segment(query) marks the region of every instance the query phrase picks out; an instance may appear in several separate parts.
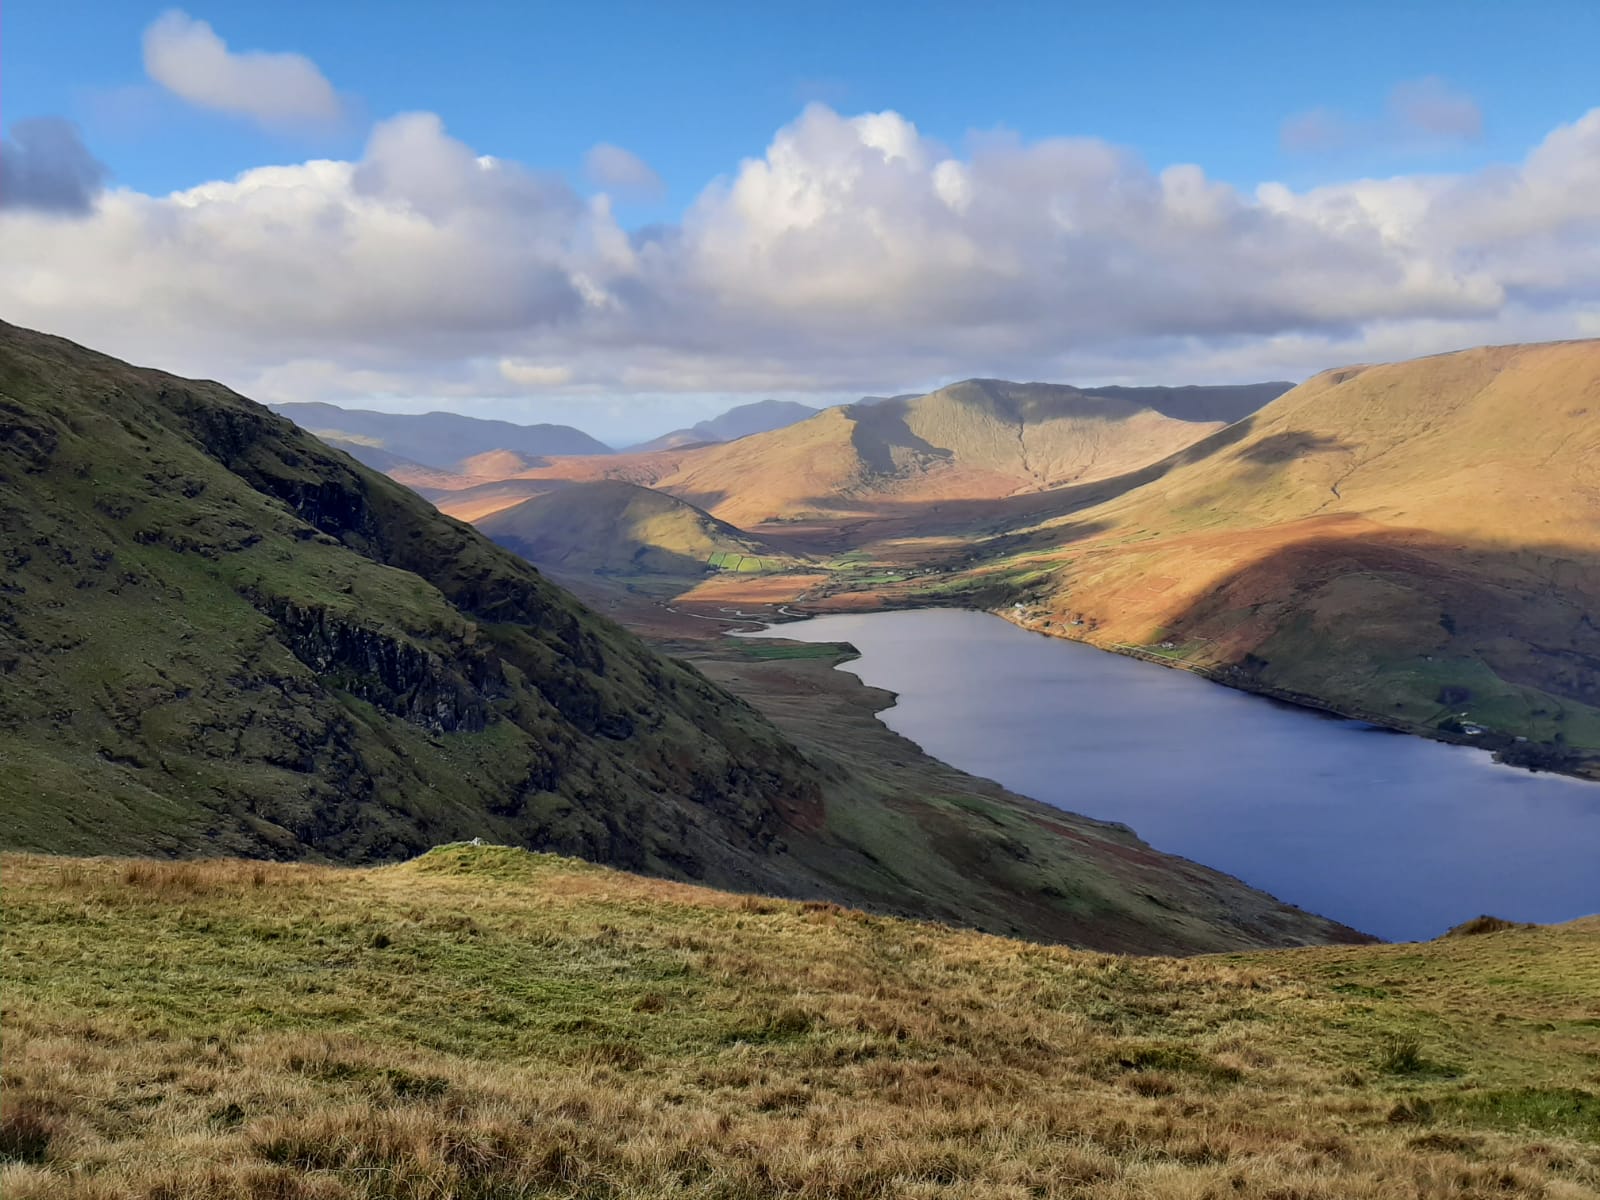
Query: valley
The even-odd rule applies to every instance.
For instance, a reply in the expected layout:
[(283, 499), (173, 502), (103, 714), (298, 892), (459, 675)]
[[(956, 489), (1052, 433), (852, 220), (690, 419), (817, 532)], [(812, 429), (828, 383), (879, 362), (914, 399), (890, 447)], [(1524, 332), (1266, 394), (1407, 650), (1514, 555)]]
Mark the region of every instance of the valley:
[(555, 486), (556, 479), (622, 478), (678, 497), (806, 562), (746, 577), (709, 568), (670, 600), (683, 611), (784, 603), (814, 612), (944, 605), (992, 610), (1028, 628), (1195, 671), (1222, 683), (1434, 738), (1484, 746), (1510, 762), (1600, 779), (1600, 473), (1600, 342), (1486, 348), (1404, 363), (1330, 370), (1294, 389), (1169, 389), (1187, 402), (1140, 407), (1153, 389), (1057, 389), (974, 381), (928, 395), (829, 410), (789, 428), (722, 446), (650, 455), (558, 460), (501, 481), (425, 491), (441, 509), (477, 521), (527, 488)]
[(1502, 5), (637, 4), (134, 5), (85, 0), (6, 10), (0, 186), (0, 1200), (1600, 1200), (1600, 4)]
[[(61, 339), (0, 325), (0, 476), (7, 579), (0, 597), (0, 786), (5, 848), (74, 854), (217, 855), (355, 863), (394, 861), (466, 837), (568, 853), (638, 872), (739, 890), (827, 900), (1110, 950), (1178, 952), (1359, 939), (1360, 933), (1275, 900), (1223, 874), (1152, 851), (1124, 828), (1063, 813), (945, 767), (883, 733), (868, 705), (805, 675), (803, 662), (774, 668), (815, 699), (789, 729), (674, 654), (664, 654), (581, 602), (526, 562), (401, 487), (226, 388), (129, 366)], [(669, 501), (666, 528), (734, 537), (705, 515)]]

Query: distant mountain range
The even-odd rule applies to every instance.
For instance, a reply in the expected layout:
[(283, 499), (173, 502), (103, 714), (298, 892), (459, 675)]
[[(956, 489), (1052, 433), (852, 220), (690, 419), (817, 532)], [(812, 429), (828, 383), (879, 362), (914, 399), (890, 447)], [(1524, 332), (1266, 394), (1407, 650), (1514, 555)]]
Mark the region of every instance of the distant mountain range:
[[(427, 487), (430, 472), (479, 480), (506, 479), (546, 465), (546, 459), (614, 454), (612, 448), (573, 427), (553, 424), (524, 425), (451, 413), (399, 414), (344, 408), (324, 403), (280, 403), (272, 409), (369, 466)], [(1286, 382), (1232, 386), (1065, 389), (1072, 393), (1124, 402), (1185, 421), (1230, 422), (1241, 418), (1292, 387)], [(713, 418), (630, 447), (620, 453), (633, 455), (727, 443), (793, 426), (816, 417), (821, 410), (798, 402), (769, 399), (732, 408)], [(919, 393), (889, 397), (865, 397), (854, 407), (901, 406), (920, 399)], [(1002, 389), (1045, 389), (1060, 386), (983, 380), (969, 382)], [(449, 480), (432, 480), (448, 487)]]
[[(1066, 385), (1024, 384), (982, 379), (965, 381), (924, 395), (825, 409), (802, 422), (740, 440), (626, 463), (632, 481), (663, 489), (743, 528), (771, 520), (817, 519), (911, 513), (920, 507), (953, 500), (985, 500), (1108, 477), (1158, 460), (1222, 428), (1217, 419), (1194, 420), (1167, 415), (1141, 397), (1097, 396)], [(587, 475), (622, 469), (624, 465), (559, 459), (537, 473)], [(1174, 407), (1165, 388), (1155, 398)]]
[(796, 402), (769, 399), (735, 407), (713, 418), (628, 448), (628, 452), (647, 452), (709, 443), (726, 442), (785, 427), (817, 415), (817, 408)]
[(345, 408), (323, 403), (286, 403), (269, 406), (276, 412), (376, 469), (387, 471), (401, 461), (441, 470), (455, 469), (462, 460), (493, 452), (506, 452), (531, 458), (558, 455), (611, 454), (611, 448), (573, 427), (554, 424), (523, 425), (444, 412), (400, 414)]

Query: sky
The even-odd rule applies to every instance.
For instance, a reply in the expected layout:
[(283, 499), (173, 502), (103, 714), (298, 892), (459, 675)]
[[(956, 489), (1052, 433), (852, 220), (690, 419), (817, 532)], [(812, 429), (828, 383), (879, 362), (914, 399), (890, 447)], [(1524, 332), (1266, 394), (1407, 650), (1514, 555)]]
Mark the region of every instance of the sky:
[(0, 315), (150, 365), (219, 379), (258, 399), (570, 422), (613, 442), (637, 440), (768, 395), (824, 404), (869, 393), (912, 391), (975, 375), (1085, 383), (1173, 383), (1300, 379), (1322, 368), (1496, 342), (1600, 335), (1600, 3), (1553, 0), (1518, 6), (1475, 0), (1375, 4), (756, 3), (208, 3), (177, 9), (118, 0), (11, 1), (0, 17)]

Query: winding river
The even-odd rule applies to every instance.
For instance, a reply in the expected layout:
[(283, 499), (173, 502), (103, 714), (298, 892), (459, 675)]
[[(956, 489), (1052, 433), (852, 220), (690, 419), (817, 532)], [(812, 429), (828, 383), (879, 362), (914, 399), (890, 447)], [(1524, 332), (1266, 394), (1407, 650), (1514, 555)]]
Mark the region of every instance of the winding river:
[(1127, 824), (1155, 847), (1218, 868), (1291, 902), (1391, 940), (1426, 939), (1482, 912), (1520, 921), (1556, 922), (1600, 911), (1600, 785), (1496, 765), (1485, 752), (1384, 731), (1228, 689), (1189, 673), (1030, 633), (990, 615), (953, 609), (821, 616), (748, 635), (853, 643), (862, 655), (842, 668), (898, 695), (898, 704), (879, 715), (889, 726), (945, 762), (1061, 808)]

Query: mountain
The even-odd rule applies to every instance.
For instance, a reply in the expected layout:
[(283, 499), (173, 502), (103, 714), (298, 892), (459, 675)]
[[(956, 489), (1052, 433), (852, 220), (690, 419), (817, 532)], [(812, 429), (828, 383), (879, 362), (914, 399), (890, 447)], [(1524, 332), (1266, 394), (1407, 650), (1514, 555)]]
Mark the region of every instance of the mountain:
[(227, 861), (193, 863), (5, 856), (6, 1101), (3, 1150), (7, 1200), (101, 1200), (108, 1196), (393, 1200), (398, 1197), (752, 1200), (771, 1197), (1144, 1200), (1584, 1200), (1600, 1176), (1599, 917), (1546, 928), (1479, 920), (1433, 943), (1309, 948), (1178, 960), (1089, 954), (821, 905), (736, 896), (501, 847), (455, 845), (405, 863), (361, 870)]
[(1245, 418), (1292, 389), (1295, 385), (1289, 382), (1279, 381), (1244, 385), (1180, 386), (1104, 386), (1083, 389), (1089, 395), (1123, 400), (1151, 408), (1166, 415), (1189, 421), (1219, 421), (1228, 425)]
[[(446, 512), (474, 521), (516, 496), (516, 489), (486, 490), (482, 485), (517, 480), (620, 480), (670, 493), (731, 524), (747, 528), (770, 521), (830, 521), (893, 517), (912, 521), (946, 501), (983, 502), (1111, 477), (1148, 465), (1220, 429), (1234, 414), (1247, 412), (1290, 385), (1085, 390), (1064, 385), (973, 379), (926, 394), (864, 399), (861, 403), (818, 410), (780, 428), (743, 435), (736, 441), (639, 448), (608, 457), (552, 457), (537, 463), (481, 465), (451, 481), (401, 467), (394, 477), (425, 490)], [(777, 411), (770, 402), (730, 413)]]
[(313, 434), (349, 449), (351, 444), (376, 450), (437, 469), (454, 469), (461, 460), (497, 450), (533, 457), (557, 455), (599, 455), (612, 453), (608, 446), (572, 427), (552, 424), (520, 425), (503, 421), (474, 418), (453, 413), (399, 414), (342, 408), (324, 403), (283, 403), (270, 407)]
[[(747, 702), (586, 609), (524, 561), (282, 418), (219, 385), (128, 366), (64, 340), (0, 324), (0, 808), (0, 846), (60, 853), (218, 855), (372, 862), (399, 859), (441, 842), (471, 837), (565, 852), (662, 876), (845, 901), (1107, 948), (1186, 951), (1355, 938), (1354, 932), (1280, 903), (1221, 874), (1153, 852), (1126, 829), (1050, 809), (939, 765), (888, 734), (861, 699), (821, 708), (847, 679), (824, 662), (797, 663), (810, 703), (789, 737)], [(730, 678), (762, 670), (761, 652), (738, 646)]]
[(687, 453), (652, 485), (705, 508), (717, 517), (745, 527), (774, 519), (874, 515), (947, 500), (989, 499), (1113, 476), (1161, 459), (1219, 429), (1220, 422), (1181, 420), (1129, 399), (1095, 397), (1069, 386), (971, 379), (923, 396), (829, 409), (785, 429)]
[(822, 785), (813, 767), (743, 704), (584, 609), (529, 566), (270, 412), (220, 387), (133, 368), (55, 339), (5, 326), (0, 332), (6, 584), (0, 603), (5, 687), (0, 692), (8, 843), (57, 850), (223, 852), (365, 860), (395, 857), (452, 837), (477, 835), (550, 846), (660, 872), (783, 882), (771, 853), (785, 806), (815, 804)]
[[(1287, 382), (1268, 382), (1238, 385), (1130, 386), (1113, 385), (1077, 388), (1086, 395), (1127, 401), (1183, 420), (1194, 421), (1217, 421), (1226, 424), (1242, 419), (1292, 388), (1294, 384)], [(856, 404), (867, 406), (917, 399), (922, 393), (908, 393), (895, 396), (864, 396)]]
[(1056, 515), (989, 542), (982, 571), (1011, 572), (1035, 624), (1108, 645), (1139, 647), (1249, 687), (1305, 699), (1401, 726), (1495, 746), (1515, 760), (1600, 770), (1600, 340), (1478, 349), (1392, 364), (1325, 371), (1236, 425), (1140, 473), (1052, 496)]
[(523, 501), (475, 521), (480, 533), (536, 564), (558, 570), (605, 574), (653, 574), (698, 577), (714, 570), (757, 571), (795, 565), (796, 558), (668, 494), (621, 481), (605, 480), (568, 485)]
[(814, 416), (818, 409), (798, 402), (769, 399), (730, 409), (716, 417), (700, 422), (689, 428), (677, 430), (630, 448), (628, 452), (646, 452), (703, 444), (732, 441), (755, 434), (779, 429)]

